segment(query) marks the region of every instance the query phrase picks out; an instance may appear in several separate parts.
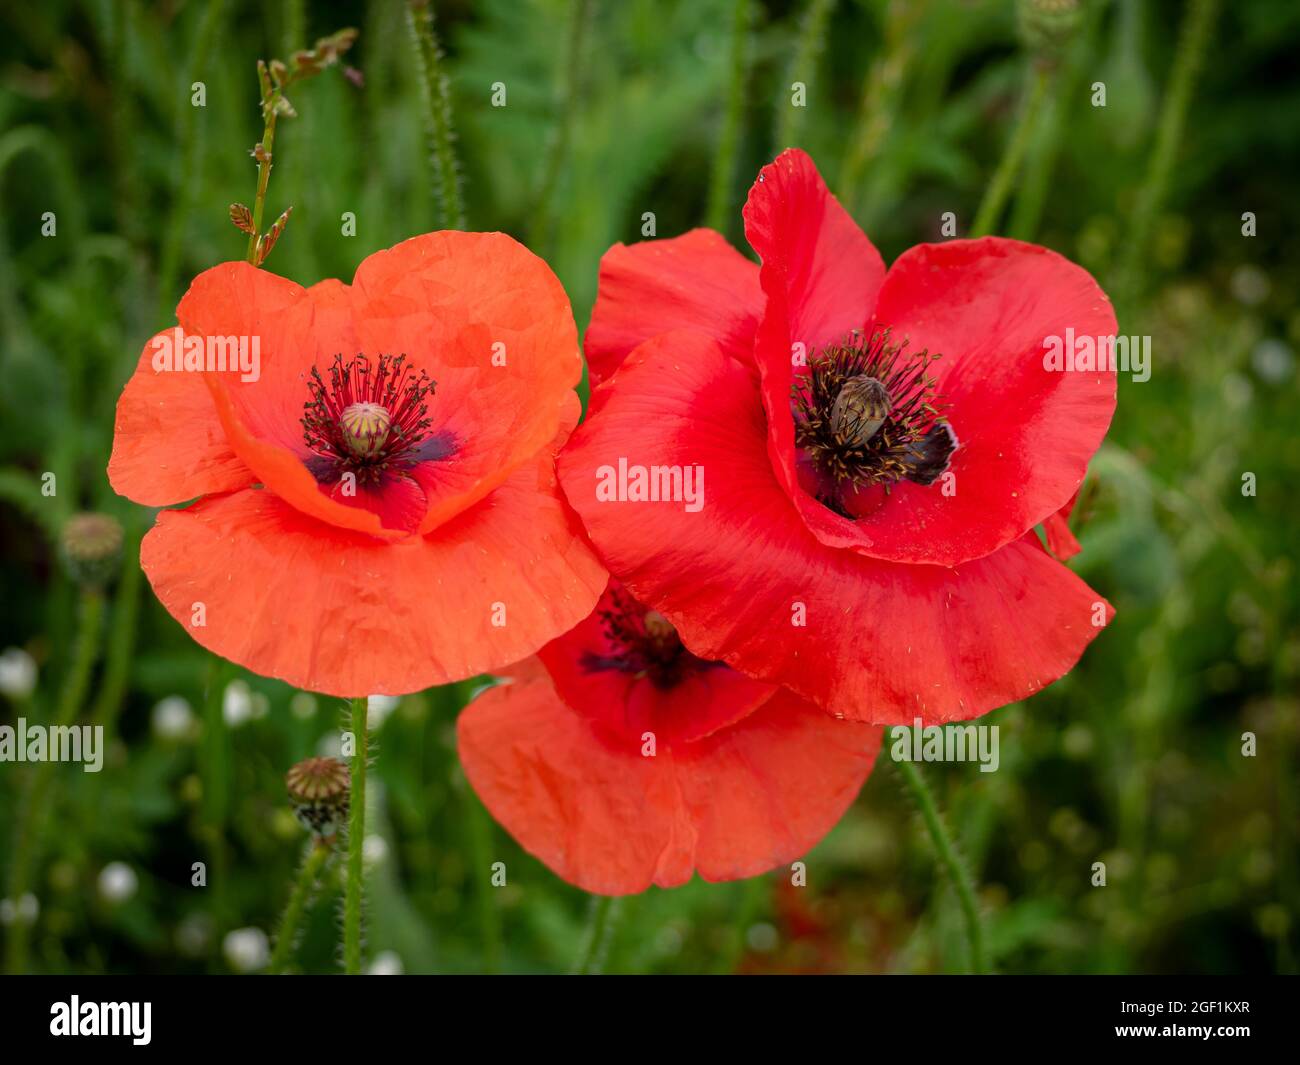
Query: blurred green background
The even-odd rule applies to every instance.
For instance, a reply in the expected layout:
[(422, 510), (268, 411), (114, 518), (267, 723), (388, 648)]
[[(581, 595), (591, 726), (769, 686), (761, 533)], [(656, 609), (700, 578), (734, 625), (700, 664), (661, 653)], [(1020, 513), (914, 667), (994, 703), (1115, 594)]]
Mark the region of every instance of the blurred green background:
[[(1022, 33), (1013, 0), (438, 0), (435, 27), (445, 52), (468, 228), (511, 232), (549, 259), (585, 328), (602, 251), (640, 236), (644, 211), (663, 238), (710, 220), (741, 244), (740, 206), (758, 168), (789, 144), (805, 147), (889, 261), (916, 241), (938, 239), (945, 211), (965, 236), (1011, 142), (1024, 148), (995, 231), (1052, 246), (1090, 269), (1113, 295), (1122, 333), (1152, 336), (1149, 381), (1121, 377), (1118, 412), (1074, 520), (1085, 550), (1071, 564), (1119, 609), (1073, 674), (1031, 700), (987, 717), (1001, 727), (1001, 768), (924, 767), (978, 886), (992, 964), (1001, 972), (1296, 972), (1299, 946), (1296, 567), (1290, 557), (1300, 508), (1295, 351), (1299, 341), (1300, 8), (1289, 0), (1085, 3), (1075, 33), (1057, 49), (1031, 122), (1019, 123), (1042, 37)], [(417, 64), (404, 4), (4, 0), (0, 43), (0, 648), (22, 648), (39, 666), (39, 685), (0, 696), (0, 723), (50, 716), (67, 681), (77, 622), (77, 590), (59, 563), (57, 534), (69, 515), (85, 508), (118, 516), (128, 530), (121, 571), (79, 720), (104, 724), (113, 738), (104, 772), (55, 765), (29, 845), (37, 911), (24, 966), (34, 972), (199, 972), (254, 968), (273, 933), (306, 841), (284, 798), (283, 774), (298, 758), (328, 752), (345, 708), (213, 660), (154, 601), (135, 561), (152, 514), (113, 496), (105, 478), (115, 401), (144, 344), (197, 271), (245, 252), (226, 215), (232, 201), (253, 202), (251, 148), (261, 134), (255, 66), (346, 25), (361, 31), (345, 61), (365, 74), (363, 89), (334, 69), (290, 92), (299, 117), (280, 120), (267, 223), (291, 203), (293, 216), (268, 268), (304, 283), (347, 278), (366, 254), (442, 225)], [(783, 871), (747, 883), (655, 890), (622, 903), (604, 966), (609, 972), (963, 972), (969, 966), (957, 900), (886, 755), (841, 825), (808, 857), (808, 887), (791, 888)], [(465, 786), (454, 752), (454, 718), (472, 683), (377, 707), (367, 962), (385, 971), (564, 971), (575, 961), (590, 906), (524, 854)], [(330, 870), (309, 916), (297, 963), (310, 972), (338, 969), (338, 869)], [(0, 892), (10, 896), (16, 817), (32, 768), (0, 763)], [(0, 936), (31, 917), (31, 901), (7, 899)], [(503, 860), (508, 886), (490, 886), (489, 866)], [(207, 887), (191, 886), (192, 862), (207, 863)], [(1105, 861), (1109, 883), (1091, 886), (1091, 863)], [(791, 83), (805, 83), (807, 107), (791, 107)], [(206, 107), (191, 107), (191, 83), (206, 84)], [(340, 236), (340, 215), (355, 211), (355, 237)], [(493, 82), (506, 84), (507, 106), (490, 106)], [(57, 214), (57, 235), (42, 236), (42, 213)], [(57, 474), (57, 496), (41, 495), (45, 472)], [(1258, 741), (1255, 757), (1242, 757), (1242, 733)], [(1093, 106), (1094, 82), (1106, 84), (1106, 107)], [(1253, 212), (1256, 235), (1244, 236), (1242, 213)]]

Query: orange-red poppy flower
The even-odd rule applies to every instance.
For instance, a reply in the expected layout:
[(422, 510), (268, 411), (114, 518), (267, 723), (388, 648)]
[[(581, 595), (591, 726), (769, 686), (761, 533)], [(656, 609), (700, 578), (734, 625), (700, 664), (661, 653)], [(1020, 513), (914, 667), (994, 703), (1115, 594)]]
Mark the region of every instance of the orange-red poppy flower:
[[(1065, 518), (1115, 410), (1117, 373), (1103, 358), (1067, 370), (1049, 365), (1044, 352), (1082, 337), (1101, 353), (1118, 328), (1110, 301), (1086, 271), (1044, 247), (994, 237), (916, 246), (890, 267), (829, 190), (808, 155), (792, 148), (761, 170), (743, 211), (747, 236), (762, 265), (747, 260), (718, 234), (705, 230), (607, 251), (585, 347), (594, 387), (588, 416), (558, 460), (561, 483), (607, 567), (640, 599), (672, 621), (690, 650), (760, 679), (788, 687), (838, 716), (884, 724), (965, 720), (1033, 694), (1069, 671), (1115, 610), (1060, 561), (1078, 550)], [(1050, 555), (1034, 529), (1045, 523)]]
[(683, 884), (697, 871), (708, 882), (752, 877), (801, 857), (835, 825), (872, 770), (883, 729), (834, 719), (798, 696), (689, 653), (665, 618), (639, 604), (613, 581), (595, 613), (510, 672), (508, 682), (485, 691), (463, 711), (458, 723), (459, 754), (468, 779), (489, 810), (521, 844), (563, 878), (593, 893), (620, 895)]
[(165, 506), (198, 499), (189, 507), (163, 511), (142, 544), (141, 563), (159, 599), (203, 646), (250, 669), (338, 697), (402, 693), (471, 676), (523, 658), (588, 614), (606, 578), (555, 486), (554, 455), (577, 421), (581, 363), (571, 311), (559, 282), (544, 263), (506, 235), (439, 232), (414, 238), (364, 260), (350, 286), (332, 279), (307, 288), (241, 262), (220, 264), (197, 277), (177, 308), (179, 327), (151, 338), (119, 402), (108, 478), (118, 492), (144, 505)]

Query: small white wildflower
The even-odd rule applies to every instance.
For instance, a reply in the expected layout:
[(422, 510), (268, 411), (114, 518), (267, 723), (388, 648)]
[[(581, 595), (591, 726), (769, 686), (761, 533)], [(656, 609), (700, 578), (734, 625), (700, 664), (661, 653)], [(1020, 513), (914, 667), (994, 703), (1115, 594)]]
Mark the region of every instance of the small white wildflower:
[(0, 653), (0, 693), (15, 699), (27, 698), (35, 688), (37, 680), (37, 668), (34, 659), (24, 650), (11, 646)]
[(223, 953), (232, 968), (240, 972), (252, 972), (263, 968), (268, 962), (270, 957), (268, 935), (262, 930), (253, 926), (230, 931), (223, 940)]
[(247, 683), (239, 678), (230, 682), (224, 690), (222, 710), (224, 719), (227, 725), (233, 728), (242, 726), (253, 717), (254, 711), (251, 691)]
[(363, 849), (363, 857), (366, 864), (375, 865), (380, 863), (387, 857), (388, 849), (386, 841), (378, 835), (369, 835), (364, 838)]
[(98, 888), (101, 898), (111, 904), (119, 904), (132, 898), (138, 889), (138, 877), (130, 865), (120, 861), (114, 861), (105, 866), (101, 871), (98, 878)]
[(389, 950), (378, 953), (368, 968), (369, 975), (402, 975), (405, 971), (401, 957), (394, 951)]
[(16, 900), (9, 898), (0, 899), (0, 925), (10, 925), (20, 921), (26, 924), (34, 923), (39, 913), (39, 903), (34, 894), (26, 893)]
[(172, 695), (161, 700), (154, 706), (151, 717), (151, 724), (154, 735), (162, 740), (177, 741), (188, 739), (193, 735), (195, 726), (195, 716), (188, 701), (179, 695)]
[(400, 697), (381, 695), (369, 695), (367, 703), (367, 722), (370, 729), (377, 730), (382, 726), (385, 720), (400, 703)]

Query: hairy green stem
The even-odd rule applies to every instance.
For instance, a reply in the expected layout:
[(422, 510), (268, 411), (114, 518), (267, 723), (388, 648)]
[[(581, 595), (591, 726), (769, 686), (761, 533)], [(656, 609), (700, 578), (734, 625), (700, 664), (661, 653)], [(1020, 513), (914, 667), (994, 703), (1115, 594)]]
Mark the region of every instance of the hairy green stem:
[(1087, 99), (1081, 92), (1084, 72), (1092, 63), (1104, 5), (1090, 4), (1085, 9), (1083, 29), (1059, 72), (1034, 135), (1035, 142), (1029, 149), (1007, 230), (1011, 237), (1030, 242), (1035, 237), (1050, 188), (1051, 178), (1064, 145), (1069, 117), (1080, 99)]
[(351, 699), (351, 717), (350, 726), (355, 746), (351, 767), (351, 785), (348, 830), (348, 845), (344, 907), (344, 966), (346, 974), (359, 974), (361, 970), (361, 936), (363, 893), (366, 781), (368, 746), (367, 699), (363, 697)]
[(483, 951), (483, 972), (489, 974), (497, 973), (500, 963), (501, 941), (501, 925), (494, 888), (486, 874), (490, 866), (492, 822), (471, 788), (467, 786), (462, 789), (459, 799), (462, 805), (463, 827), (469, 846), (476, 873), (474, 878), (476, 911)]
[(321, 872), (331, 853), (330, 846), (318, 839), (313, 839), (310, 848), (301, 866), (279, 926), (275, 947), (269, 965), (269, 972), (275, 974), (283, 972), (295, 945), (299, 925), (311, 899)]
[[(810, 88), (817, 69), (818, 59), (824, 48), (828, 23), (836, 0), (810, 0), (802, 17), (783, 93), (792, 92), (795, 81), (803, 81), (806, 90)], [(794, 145), (802, 128), (807, 108), (794, 106), (788, 97), (777, 104), (778, 117), (775, 129), (775, 149), (781, 151)]]
[[(7, 895), (17, 905), (30, 888), (33, 876), (40, 859), (39, 851), (43, 836), (42, 828), (51, 806), (52, 773), (56, 763), (48, 759), (38, 763), (32, 770), (18, 813)], [(103, 592), (94, 588), (85, 588), (81, 593), (80, 613), (74, 651), (56, 709), (53, 723), (56, 727), (67, 728), (74, 722), (85, 700), (98, 649), (104, 611)], [(31, 925), (20, 917), (11, 927), (6, 949), (6, 971), (12, 974), (25, 972)]]
[(973, 879), (954, 843), (939, 812), (931, 790), (915, 764), (907, 759), (895, 763), (923, 819), (937, 854), (955, 888), (965, 921), (972, 971), (977, 974), (985, 972), (983, 929), (978, 910)]
[(592, 899), (590, 911), (577, 958), (572, 971), (573, 975), (599, 975), (607, 960), (616, 920), (620, 906), (620, 900), (609, 896), (597, 896)]
[(229, 736), (223, 717), (224, 689), (233, 669), (224, 659), (212, 654), (209, 658), (203, 698), (203, 725), (198, 755), (202, 784), (200, 816), (200, 835), (207, 841), (210, 870), (211, 909), (216, 925), (215, 943), (219, 943), (230, 919), (227, 890), (229, 861), (226, 828), (229, 806), (230, 759)]
[(890, 0), (884, 15), (883, 43), (881, 53), (870, 65), (864, 81), (858, 117), (840, 170), (838, 184), (840, 200), (851, 213), (861, 199), (859, 185), (862, 177), (882, 150), (899, 107), (906, 72), (915, 48), (912, 31), (916, 23), (926, 12), (927, 0)]
[(970, 235), (975, 238), (988, 235), (997, 223), (1009, 197), (1036, 124), (1038, 115), (1048, 95), (1048, 90), (1053, 78), (1050, 68), (1038, 61), (1031, 61), (1025, 95), (1016, 124), (1002, 157), (986, 190), (973, 222)]
[(571, 0), (568, 38), (558, 105), (557, 121), (548, 146), (536, 205), (533, 214), (533, 230), (530, 243), (535, 251), (544, 255), (549, 253), (554, 224), (555, 212), (553, 202), (561, 173), (568, 156), (574, 115), (576, 111), (580, 73), (583, 68), (583, 44), (592, 13), (593, 0)]
[(751, 14), (750, 0), (734, 0), (728, 86), (722, 126), (714, 157), (709, 187), (705, 225), (724, 234), (733, 214), (731, 196), (743, 118), (749, 56), (749, 38)]
[(431, 0), (408, 0), (405, 16), (414, 48), (433, 170), (434, 196), (440, 215), (437, 224), (446, 229), (465, 229), (466, 218), (462, 195), (460, 170), (454, 147), (455, 136), (452, 118), (449, 80), (443, 68), (443, 56), (434, 28), (434, 18)]
[(1153, 225), (1165, 197), (1196, 81), (1201, 71), (1218, 9), (1218, 0), (1192, 0), (1183, 23), (1172, 70), (1146, 175), (1137, 197), (1116, 286), (1121, 295), (1130, 294), (1137, 280)]
[(142, 570), (139, 561), (139, 537), (134, 518), (128, 524), (130, 533), (123, 552), (123, 567), (118, 581), (112, 630), (109, 635), (102, 681), (91, 715), (94, 723), (103, 726), (105, 741), (112, 739), (130, 675), (141, 599)]

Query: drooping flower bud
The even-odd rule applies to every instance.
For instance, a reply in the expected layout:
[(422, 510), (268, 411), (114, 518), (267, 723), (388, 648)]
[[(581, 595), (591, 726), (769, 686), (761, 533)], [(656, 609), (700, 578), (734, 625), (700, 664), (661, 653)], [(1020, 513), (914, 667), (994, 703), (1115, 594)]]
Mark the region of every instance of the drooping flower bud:
[(118, 572), (123, 541), (122, 525), (108, 515), (96, 513), (81, 513), (68, 520), (63, 529), (61, 539), (61, 552), (70, 573), (76, 582), (87, 588), (101, 588), (107, 585)]
[(293, 766), (285, 776), (286, 787), (298, 820), (318, 837), (325, 839), (333, 837), (347, 820), (349, 804), (350, 772), (347, 766), (337, 759), (325, 757), (313, 757), (300, 762)]

